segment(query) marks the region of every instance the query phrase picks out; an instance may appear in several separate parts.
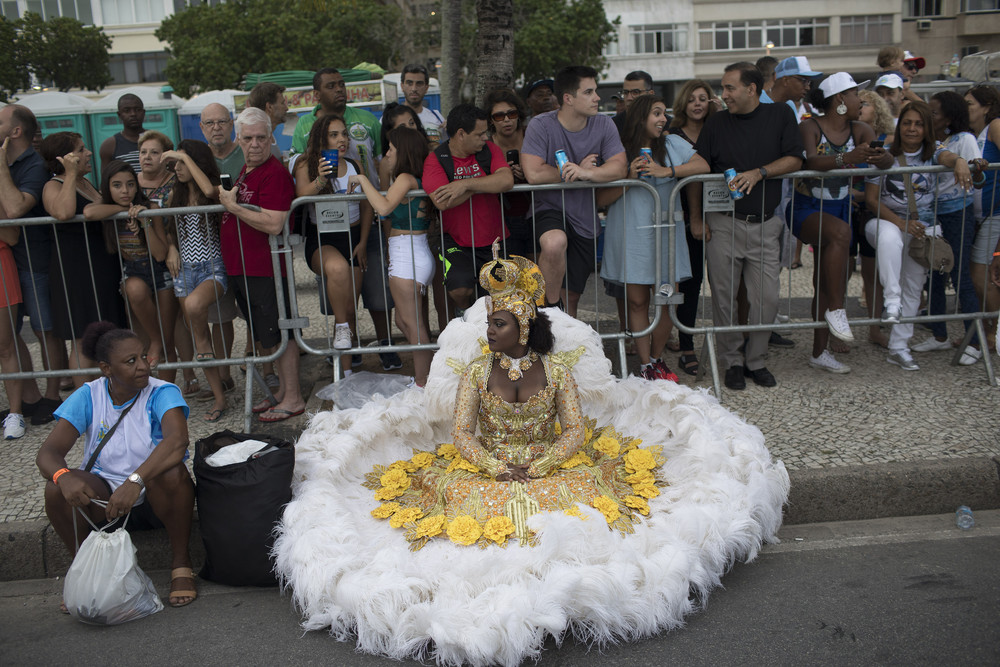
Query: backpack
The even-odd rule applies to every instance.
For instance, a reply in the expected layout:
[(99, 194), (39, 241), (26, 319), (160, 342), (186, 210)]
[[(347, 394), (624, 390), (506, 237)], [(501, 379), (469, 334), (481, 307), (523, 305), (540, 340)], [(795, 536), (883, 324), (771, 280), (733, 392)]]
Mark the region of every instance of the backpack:
[[(454, 181), (455, 170), (453, 157), (448, 146), (448, 142), (444, 142), (434, 149), (434, 153), (445, 172), (449, 182)], [(478, 151), (474, 156), (482, 171), (485, 175), (489, 175), (491, 172), (490, 166), (492, 157), (488, 144), (485, 144), (482, 150)]]

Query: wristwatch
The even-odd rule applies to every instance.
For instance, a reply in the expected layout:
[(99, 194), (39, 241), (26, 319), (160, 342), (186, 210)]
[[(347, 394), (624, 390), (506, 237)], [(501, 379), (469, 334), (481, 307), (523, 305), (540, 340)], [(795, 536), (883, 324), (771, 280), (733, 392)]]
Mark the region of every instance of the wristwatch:
[(758, 171), (760, 172), (761, 176), (762, 179), (766, 179), (768, 174), (767, 170), (763, 167), (759, 167)]
[(137, 484), (142, 488), (144, 488), (144, 483), (138, 472), (134, 472), (127, 477), (127, 481)]

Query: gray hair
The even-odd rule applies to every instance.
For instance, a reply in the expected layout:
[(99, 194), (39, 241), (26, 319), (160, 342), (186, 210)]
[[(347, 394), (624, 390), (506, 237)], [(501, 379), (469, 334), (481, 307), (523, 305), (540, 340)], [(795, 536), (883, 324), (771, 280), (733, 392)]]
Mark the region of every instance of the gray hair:
[(260, 124), (264, 124), (267, 128), (268, 135), (272, 132), (272, 128), (270, 119), (266, 112), (256, 107), (248, 107), (241, 112), (235, 121), (235, 129), (237, 137), (241, 136), (243, 126), (252, 126)]

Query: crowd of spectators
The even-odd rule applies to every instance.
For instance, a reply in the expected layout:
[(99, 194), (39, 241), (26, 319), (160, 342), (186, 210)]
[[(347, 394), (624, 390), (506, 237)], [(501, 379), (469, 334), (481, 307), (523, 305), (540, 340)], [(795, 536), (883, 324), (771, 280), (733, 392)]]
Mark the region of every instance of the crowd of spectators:
[[(344, 77), (334, 68), (320, 69), (312, 79), (318, 105), (295, 124), (291, 155), (282, 156), (273, 134), (289, 113), (283, 86), (258, 83), (235, 121), (224, 105), (207, 105), (199, 123), (207, 142), (186, 140), (176, 147), (164, 134), (145, 130), (142, 100), (126, 94), (117, 103), (123, 130), (101, 144), (101, 189), (90, 183), (91, 152), (77, 133), (55, 132), (33, 148), (38, 123), (28, 109), (12, 104), (0, 110), (0, 218), (85, 216), (84, 223), (0, 228), (0, 266), (4, 282), (0, 318), (0, 367), (5, 373), (32, 367), (19, 328), (27, 315), (47, 369), (91, 367), (80, 340), (90, 322), (130, 323), (148, 342), (147, 357), (152, 370), (162, 361), (231, 357), (237, 313), (248, 322), (247, 353), (275, 350), (283, 318), (275, 291), (270, 237), (282, 232), (294, 196), (364, 193), (344, 208), (344, 221), (335, 229), (310, 206), (293, 221), (332, 317), (333, 349), (357, 349), (359, 296), (372, 321), (383, 370), (402, 367), (390, 336), (392, 316), (408, 344), (430, 343), (429, 304), (434, 302), (439, 328), (469, 307), (482, 292), (477, 276), (497, 238), (506, 252), (535, 259), (546, 278), (545, 305), (576, 314), (591, 274), (599, 269), (607, 292), (618, 299), (622, 330), (648, 330), (657, 277), (671, 275), (684, 298), (677, 318), (693, 326), (703, 279), (710, 279), (715, 325), (775, 323), (779, 276), (791, 235), (798, 240), (793, 269), (804, 245), (815, 251), (813, 317), (827, 326), (816, 329), (808, 363), (833, 374), (851, 370), (833, 355), (854, 340), (845, 310), (846, 282), (860, 253), (866, 306), (890, 331), (872, 326), (868, 338), (889, 348), (888, 361), (908, 371), (919, 368), (911, 353), (953, 349), (943, 324), (932, 327), (933, 336), (910, 347), (913, 325), (899, 321), (918, 313), (928, 272), (906, 253), (912, 239), (940, 233), (954, 249), (955, 269), (930, 281), (927, 306), (932, 314), (945, 311), (944, 285), (951, 280), (962, 313), (1000, 308), (1000, 293), (988, 276), (1000, 234), (996, 174), (981, 167), (1000, 160), (1000, 96), (989, 86), (976, 86), (965, 95), (940, 92), (926, 105), (908, 85), (925, 61), (893, 46), (880, 51), (875, 79), (858, 84), (847, 72), (819, 73), (802, 56), (730, 64), (721, 75), (721, 100), (707, 81), (684, 84), (675, 100), (663, 100), (648, 72), (627, 74), (615, 117), (599, 114), (598, 72), (574, 65), (520, 90), (492, 90), (484, 107), (458, 104), (445, 117), (424, 102), (430, 82), (426, 67), (408, 64), (400, 75), (404, 102), (387, 105), (381, 119), (348, 103)], [(727, 388), (741, 390), (747, 377), (764, 388), (777, 384), (764, 362), (776, 334), (763, 330), (717, 336)], [(701, 182), (682, 191), (674, 255), (656, 253), (655, 227), (664, 219), (673, 187), (685, 176), (736, 170), (728, 185), (740, 195), (729, 212), (703, 211)], [(665, 312), (654, 332), (634, 338), (641, 376), (653, 380), (677, 380), (664, 357), (669, 348), (680, 352), (677, 369), (695, 375), (699, 364), (691, 335), (672, 342)], [(265, 423), (287, 419), (305, 410), (298, 375), (298, 350), (294, 342), (265, 374), (274, 394), (252, 408)], [(42, 392), (35, 381), (5, 381), (10, 408), (4, 420), (5, 438), (21, 437), (27, 417), (44, 424), (60, 401), (57, 377)], [(189, 368), (179, 384), (184, 395), (212, 404), (202, 417), (213, 422), (224, 416), (233, 382), (228, 366), (208, 366), (204, 390)], [(835, 176), (841, 167), (946, 164), (953, 173), (854, 179)], [(644, 179), (659, 192), (660, 212), (645, 188), (602, 187), (510, 193), (513, 184), (606, 183), (627, 177)], [(226, 213), (150, 217), (149, 210), (219, 203)], [(431, 355), (415, 352), (415, 385), (425, 383)], [(776, 179), (801, 167), (830, 173), (822, 179)], [(961, 363), (977, 362), (984, 342), (973, 336)]]

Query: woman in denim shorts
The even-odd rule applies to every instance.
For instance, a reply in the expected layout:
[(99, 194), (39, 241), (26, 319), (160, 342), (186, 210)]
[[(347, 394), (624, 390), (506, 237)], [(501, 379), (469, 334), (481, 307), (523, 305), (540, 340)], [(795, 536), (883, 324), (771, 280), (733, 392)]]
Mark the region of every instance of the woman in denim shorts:
[[(168, 251), (167, 263), (174, 280), (174, 292), (180, 301), (187, 324), (194, 339), (196, 361), (206, 361), (215, 359), (208, 321), (210, 309), (217, 308), (227, 288), (227, 278), (221, 255), (219, 234), (220, 214), (192, 213), (169, 217), (167, 227), (171, 245)], [(172, 208), (209, 205), (217, 202), (220, 179), (218, 168), (210, 150), (205, 143), (193, 140), (183, 140), (177, 150), (164, 152), (164, 159), (173, 161), (177, 180), (170, 197), (168, 206)], [(215, 422), (222, 418), (227, 409), (226, 392), (234, 387), (232, 378), (224, 385), (218, 366), (203, 367), (214, 401), (212, 408), (204, 417), (205, 421)]]
[[(155, 369), (166, 353), (167, 360), (175, 361), (174, 330), (178, 306), (172, 292), (172, 279), (163, 261), (167, 251), (166, 236), (161, 218), (138, 217), (139, 212), (158, 207), (149, 201), (139, 186), (137, 177), (129, 163), (115, 159), (104, 168), (101, 185), (102, 202), (86, 205), (84, 215), (87, 220), (105, 220), (105, 240), (109, 251), (120, 255), (123, 268), (121, 291), (149, 341), (147, 356), (151, 369)], [(122, 211), (129, 213), (129, 219), (107, 220)], [(172, 381), (175, 371), (164, 373), (166, 381)]]

